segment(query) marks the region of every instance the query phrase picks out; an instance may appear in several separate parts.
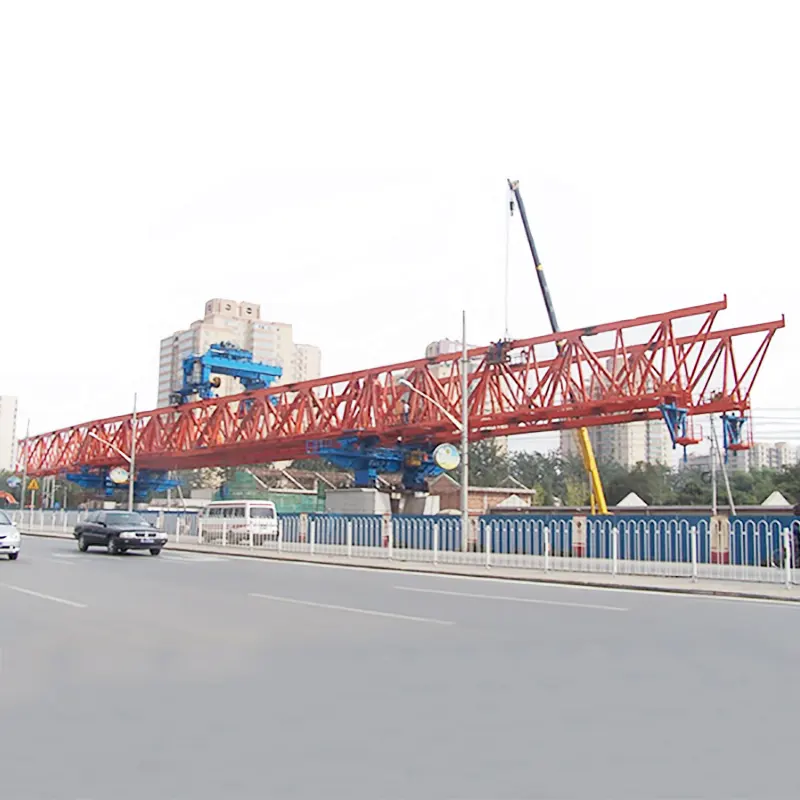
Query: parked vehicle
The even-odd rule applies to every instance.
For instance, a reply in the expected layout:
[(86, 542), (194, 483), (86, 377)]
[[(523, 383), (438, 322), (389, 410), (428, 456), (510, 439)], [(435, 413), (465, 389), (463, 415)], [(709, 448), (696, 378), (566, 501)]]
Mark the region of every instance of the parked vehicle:
[(75, 526), (73, 534), (77, 540), (79, 550), (84, 553), (92, 546), (105, 546), (110, 554), (119, 554), (131, 550), (147, 550), (156, 557), (167, 542), (167, 535), (148, 522), (139, 513), (123, 511), (94, 511), (84, 520)]
[(216, 501), (209, 504), (201, 518), (201, 542), (224, 542), (228, 544), (252, 544), (258, 546), (278, 539), (279, 525), (275, 504), (271, 501), (255, 500), (239, 500), (235, 501)]
[(21, 539), (20, 534), (9, 515), (5, 512), (0, 510), (0, 554), (6, 554), (9, 560), (17, 560), (20, 551)]

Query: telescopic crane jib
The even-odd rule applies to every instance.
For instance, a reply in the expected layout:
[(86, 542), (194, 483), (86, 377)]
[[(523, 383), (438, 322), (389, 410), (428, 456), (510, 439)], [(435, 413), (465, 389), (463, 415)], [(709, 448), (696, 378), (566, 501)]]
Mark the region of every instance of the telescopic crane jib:
[[(508, 185), (515, 198), (534, 263), (537, 277), (546, 309), (551, 328), (553, 333), (559, 333), (560, 329), (551, 296), (542, 265), (539, 258), (528, 220), (523, 200), (519, 188), (519, 182), (508, 179)], [(609, 513), (605, 496), (596, 461), (587, 428), (581, 427), (576, 431), (584, 466), (589, 477), (591, 488), (592, 510), (604, 515)], [(556, 341), (557, 352), (561, 355), (563, 341)], [(509, 212), (512, 216), (514, 201), (510, 202)], [(572, 400), (571, 389), (569, 395)]]

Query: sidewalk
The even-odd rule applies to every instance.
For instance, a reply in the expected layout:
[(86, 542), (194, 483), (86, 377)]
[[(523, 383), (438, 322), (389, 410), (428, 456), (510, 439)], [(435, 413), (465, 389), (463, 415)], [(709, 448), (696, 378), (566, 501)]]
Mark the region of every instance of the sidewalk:
[[(694, 581), (688, 578), (635, 575), (615, 575), (596, 573), (534, 570), (493, 566), (489, 568), (481, 566), (380, 559), (359, 556), (321, 555), (293, 552), (263, 551), (246, 547), (205, 545), (182, 541), (178, 543), (171, 539), (167, 547), (171, 550), (280, 561), (323, 564), (412, 573), (422, 573), (500, 579), (534, 583), (664, 592), (680, 594), (766, 600), (800, 603), (800, 585), (792, 585), (789, 589), (783, 584), (717, 580), (704, 578)], [(22, 530), (23, 535), (74, 541), (72, 534), (55, 532)]]

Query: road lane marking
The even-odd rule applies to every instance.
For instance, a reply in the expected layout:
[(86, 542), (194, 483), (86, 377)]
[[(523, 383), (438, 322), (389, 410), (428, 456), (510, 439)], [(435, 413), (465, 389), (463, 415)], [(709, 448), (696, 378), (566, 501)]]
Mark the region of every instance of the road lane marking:
[(15, 591), (32, 596), (77, 608), (88, 608), (85, 604), (78, 603), (74, 601), (69, 600), (38, 592), (21, 587), (6, 583), (0, 583), (0, 586)]
[(629, 608), (613, 606), (562, 601), (548, 600), (510, 596), (480, 594), (402, 586), (394, 586), (396, 590), (422, 593), (489, 600), (527, 603), (532, 604), (581, 608), (609, 611), (628, 611)]
[[(192, 554), (172, 553), (167, 554), (163, 550), (159, 559), (176, 562), (189, 563), (217, 563), (225, 560), (223, 557), (200, 554), (196, 555)], [(59, 563), (67, 563), (72, 560), (86, 560), (86, 554), (77, 552), (73, 553), (57, 552), (52, 552), (51, 557)], [(131, 551), (130, 554), (144, 557), (145, 555), (150, 556), (146, 549), (141, 551)]]
[(454, 625), (454, 622), (432, 618), (420, 617), (360, 608), (351, 607), (300, 600), (292, 598), (254, 593), (248, 595), (252, 597), (280, 602), (354, 613), (418, 622), (445, 625)]
[(164, 560), (197, 563), (218, 563), (226, 560), (222, 557), (213, 555), (184, 553), (166, 552), (162, 550), (161, 557)]
[(71, 561), (65, 560), (62, 558), (49, 558), (50, 563), (56, 563), (60, 565), (73, 567), (75, 565)]

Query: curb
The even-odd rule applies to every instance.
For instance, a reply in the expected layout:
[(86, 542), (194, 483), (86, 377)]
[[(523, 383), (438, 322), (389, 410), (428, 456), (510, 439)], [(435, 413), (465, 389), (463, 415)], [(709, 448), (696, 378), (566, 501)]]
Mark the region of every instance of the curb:
[[(800, 603), (800, 596), (783, 596), (754, 591), (715, 589), (699, 586), (657, 586), (635, 583), (620, 583), (605, 579), (543, 577), (536, 573), (529, 575), (495, 575), (468, 567), (455, 570), (442, 565), (430, 565), (423, 563), (394, 562), (390, 564), (360, 563), (335, 556), (310, 557), (291, 553), (278, 555), (268, 552), (234, 551), (206, 545), (184, 545), (170, 541), (167, 545), (168, 549), (183, 552), (205, 553), (239, 558), (258, 559), (268, 561), (326, 565), (411, 574), (453, 576), (465, 577), (489, 580), (500, 579), (507, 581), (545, 585), (570, 586), (581, 588), (598, 588), (682, 595), (769, 601), (781, 603)], [(72, 534), (48, 532), (20, 531), (25, 536), (63, 540), (73, 540)]]

